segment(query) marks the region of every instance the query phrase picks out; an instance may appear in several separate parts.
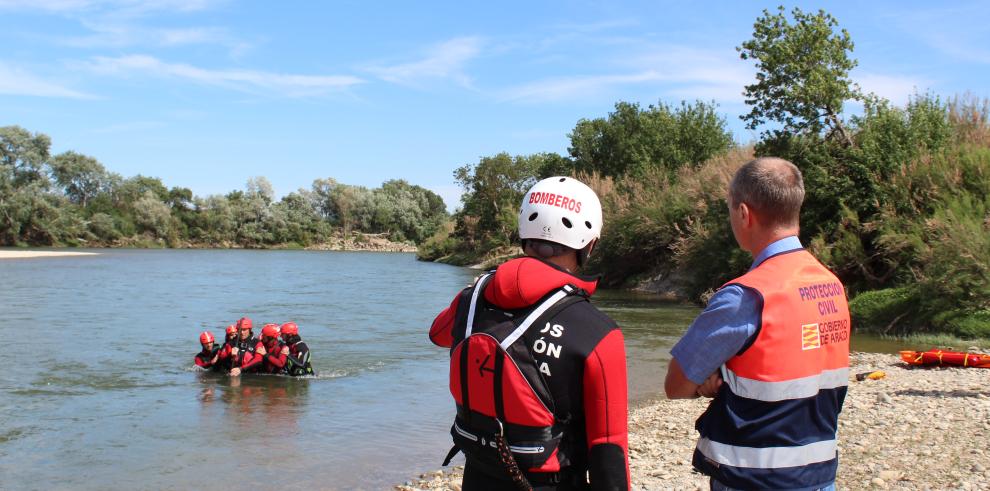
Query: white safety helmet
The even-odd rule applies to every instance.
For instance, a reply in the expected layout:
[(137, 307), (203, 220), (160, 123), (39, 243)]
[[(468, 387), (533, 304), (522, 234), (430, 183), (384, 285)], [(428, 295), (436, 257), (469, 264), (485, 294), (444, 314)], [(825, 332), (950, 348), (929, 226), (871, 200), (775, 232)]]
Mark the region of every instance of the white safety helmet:
[(539, 181), (524, 195), (519, 216), (519, 233), (521, 239), (538, 239), (556, 243), (578, 250), (583, 249), (594, 240), (599, 238), (603, 223), (601, 203), (593, 190), (583, 183), (571, 177), (556, 176)]

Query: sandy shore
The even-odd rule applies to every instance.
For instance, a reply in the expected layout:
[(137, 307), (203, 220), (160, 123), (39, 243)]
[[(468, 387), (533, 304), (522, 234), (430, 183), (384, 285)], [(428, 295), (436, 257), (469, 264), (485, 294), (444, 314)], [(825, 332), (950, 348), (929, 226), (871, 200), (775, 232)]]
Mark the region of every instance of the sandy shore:
[(5, 259), (43, 258), (52, 257), (75, 256), (97, 255), (100, 253), (88, 252), (54, 251), (7, 250), (0, 250), (0, 260)]
[[(971, 490), (986, 489), (990, 474), (990, 448), (986, 445), (990, 434), (990, 369), (958, 368), (912, 368), (901, 362), (897, 355), (853, 353), (850, 360), (852, 374), (880, 369), (887, 373), (882, 380), (851, 381), (840, 422), (839, 438), (840, 458), (837, 486), (841, 489), (954, 489)], [(708, 490), (707, 478), (692, 472), (690, 461), (696, 437), (694, 422), (707, 405), (707, 399), (683, 401), (659, 400), (630, 411), (630, 458), (633, 490), (677, 489)], [(435, 489), (459, 490), (461, 468), (427, 473), (394, 488), (398, 490)]]

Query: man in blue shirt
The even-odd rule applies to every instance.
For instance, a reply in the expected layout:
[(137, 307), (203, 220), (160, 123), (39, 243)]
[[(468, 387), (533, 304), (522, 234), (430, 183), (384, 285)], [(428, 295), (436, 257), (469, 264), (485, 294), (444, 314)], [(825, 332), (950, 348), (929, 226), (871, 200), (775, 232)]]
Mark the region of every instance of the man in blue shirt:
[[(748, 400), (723, 387), (722, 372), (726, 363), (749, 349), (757, 340), (764, 314), (764, 299), (759, 291), (736, 284), (730, 284), (715, 292), (704, 310), (693, 322), (684, 335), (671, 350), (672, 357), (665, 382), (665, 391), (668, 398), (720, 397), (713, 402), (721, 410), (726, 409), (727, 400)], [(728, 197), (730, 221), (734, 236), (740, 247), (753, 255), (752, 271), (771, 258), (804, 250), (797, 236), (799, 229), (798, 216), (805, 192), (800, 172), (792, 163), (776, 158), (760, 158), (746, 164), (736, 174), (731, 182)], [(724, 470), (705, 474), (716, 475), (720, 472), (739, 472), (732, 477), (752, 488), (757, 482), (780, 483), (780, 488), (834, 489), (834, 464), (830, 462), (808, 463), (827, 481), (823, 485), (821, 480), (789, 485), (790, 471), (775, 469), (775, 465), (736, 465), (722, 463)], [(762, 404), (787, 411), (820, 397), (837, 400), (838, 410), (831, 410), (827, 418), (834, 421), (841, 407), (845, 392), (844, 384), (840, 387), (811, 388), (815, 395), (806, 399), (754, 401), (747, 414), (733, 413), (734, 407), (712, 414), (732, 414), (740, 419), (727, 426), (765, 424), (753, 411)], [(793, 410), (786, 420), (801, 427), (803, 416), (795, 414)], [(712, 477), (711, 486), (713, 490), (733, 489)], [(745, 442), (743, 446), (729, 451), (741, 454), (747, 450)], [(710, 428), (702, 428), (699, 420), (703, 440)], [(754, 441), (749, 447), (763, 447)], [(700, 459), (713, 461), (702, 454)], [(820, 470), (832, 464), (831, 470)], [(780, 332), (779, 321), (774, 328)], [(713, 424), (709, 418), (705, 424)]]

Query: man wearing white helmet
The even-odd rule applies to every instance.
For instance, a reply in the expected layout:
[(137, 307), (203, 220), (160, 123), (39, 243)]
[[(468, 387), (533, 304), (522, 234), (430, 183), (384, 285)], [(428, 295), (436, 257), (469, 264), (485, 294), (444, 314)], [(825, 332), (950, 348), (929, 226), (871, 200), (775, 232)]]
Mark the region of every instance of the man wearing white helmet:
[(597, 287), (597, 278), (578, 275), (597, 243), (602, 227), (601, 203), (593, 191), (575, 178), (557, 176), (540, 181), (524, 195), (519, 215), (519, 232), (525, 257), (508, 261), (461, 292), (434, 321), (430, 331), (431, 342), (451, 349), (451, 390), (458, 412), (451, 430), (455, 445), (447, 460), (460, 450), (466, 456), (463, 486), (464, 491), (508, 488), (550, 490), (588, 489), (629, 490), (626, 367), (623, 338), (617, 324), (587, 301)]

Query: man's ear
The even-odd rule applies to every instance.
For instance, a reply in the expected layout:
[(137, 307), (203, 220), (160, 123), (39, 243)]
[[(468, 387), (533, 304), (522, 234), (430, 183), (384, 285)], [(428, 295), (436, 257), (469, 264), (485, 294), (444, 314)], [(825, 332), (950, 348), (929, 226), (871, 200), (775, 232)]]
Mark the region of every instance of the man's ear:
[(740, 222), (748, 228), (753, 225), (754, 217), (751, 210), (745, 202), (739, 204), (738, 209), (739, 210)]

